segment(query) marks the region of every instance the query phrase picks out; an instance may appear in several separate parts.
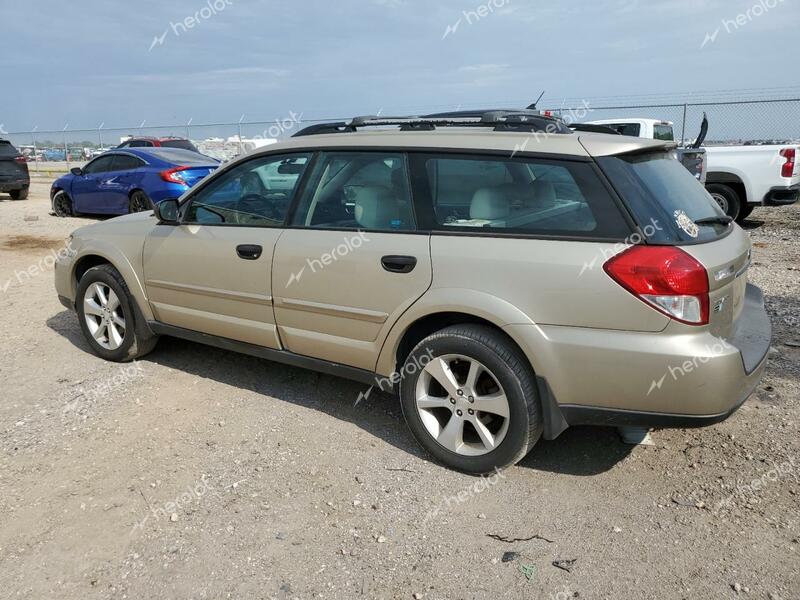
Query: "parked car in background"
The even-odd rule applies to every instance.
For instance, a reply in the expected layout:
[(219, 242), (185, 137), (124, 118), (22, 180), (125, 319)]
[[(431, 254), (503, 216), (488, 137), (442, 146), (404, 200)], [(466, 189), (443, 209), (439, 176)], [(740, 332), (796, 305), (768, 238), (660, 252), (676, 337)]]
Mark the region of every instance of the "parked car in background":
[[(614, 130), (620, 135), (675, 142), (674, 125), (671, 121), (639, 118), (630, 119), (620, 119), (598, 120), (588, 122), (589, 125), (599, 125)], [(706, 149), (701, 147), (707, 130), (707, 122), (705, 122), (701, 134), (693, 144), (687, 147), (677, 147), (676, 152), (676, 157), (699, 182), (705, 183), (707, 176), (707, 166)]]
[[(691, 170), (692, 153), (703, 152), (705, 177), (697, 179), (704, 182), (707, 190), (727, 215), (740, 222), (747, 218), (756, 206), (794, 204), (800, 196), (800, 146), (790, 144), (758, 145), (747, 144), (731, 146), (706, 146), (700, 149), (690, 148), (677, 149), (682, 162)], [(592, 120), (591, 124), (600, 125), (614, 129), (620, 134), (651, 139), (675, 139), (671, 122), (647, 119)], [(699, 141), (703, 141), (708, 127), (706, 122)]]
[(28, 195), (30, 180), (29, 172), (26, 158), (7, 140), (0, 139), (0, 192), (8, 192), (13, 200), (27, 199)]
[(155, 204), (167, 198), (176, 198), (217, 168), (219, 164), (216, 160), (192, 151), (173, 148), (128, 148), (107, 152), (94, 159), (82, 168), (73, 168), (70, 173), (56, 180), (52, 185), (50, 194), (53, 212), (58, 216), (66, 217), (81, 213), (117, 215), (151, 210)]
[(800, 196), (800, 145), (740, 145), (738, 146), (707, 146), (708, 173), (706, 185), (707, 190), (727, 214), (740, 221), (748, 217), (756, 206), (768, 206), (789, 205), (795, 203)]
[[(772, 333), (760, 289), (747, 283), (751, 241), (671, 155), (670, 142), (571, 131), (559, 121), (540, 116), (494, 113), (471, 119), (360, 119), (318, 127), (230, 162), (177, 200), (164, 200), (153, 212), (92, 224), (71, 234), (73, 253), (58, 260), (55, 269), (56, 290), (62, 304), (75, 312), (88, 347), (105, 360), (130, 361), (152, 351), (159, 335), (169, 335), (350, 378), (398, 395), (410, 432), (431, 455), (448, 466), (477, 475), (518, 462), (540, 438), (553, 439), (571, 425), (686, 427), (714, 424), (732, 415), (758, 385), (766, 365)], [(665, 381), (671, 370), (703, 362)], [(550, 128), (535, 144), (525, 141)]]
[(117, 148), (139, 148), (156, 147), (175, 148), (199, 152), (193, 143), (188, 139), (177, 137), (158, 137), (136, 136), (128, 139), (120, 144)]

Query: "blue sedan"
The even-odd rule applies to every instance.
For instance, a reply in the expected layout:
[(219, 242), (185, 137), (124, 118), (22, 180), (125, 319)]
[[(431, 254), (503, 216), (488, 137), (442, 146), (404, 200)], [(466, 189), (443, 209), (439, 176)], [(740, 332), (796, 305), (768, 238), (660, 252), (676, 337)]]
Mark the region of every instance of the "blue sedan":
[(82, 213), (118, 215), (149, 210), (157, 203), (165, 199), (178, 197), (218, 167), (220, 163), (214, 159), (192, 151), (173, 148), (127, 148), (107, 152), (92, 160), (82, 168), (73, 168), (70, 173), (56, 180), (51, 187), (51, 199), (53, 211), (56, 215), (66, 217)]

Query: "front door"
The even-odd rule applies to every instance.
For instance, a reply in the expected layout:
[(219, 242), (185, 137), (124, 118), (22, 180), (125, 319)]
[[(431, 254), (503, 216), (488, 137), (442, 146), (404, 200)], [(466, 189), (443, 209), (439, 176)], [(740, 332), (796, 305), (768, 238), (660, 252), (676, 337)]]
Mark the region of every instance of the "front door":
[[(272, 348), (280, 348), (273, 315), (271, 283), (273, 250), (281, 233), (292, 196), (309, 158), (308, 154), (260, 156), (240, 164), (222, 173), (197, 189), (181, 206), (181, 224), (156, 226), (146, 241), (143, 258), (146, 290), (156, 319), (166, 324)], [(281, 173), (294, 178), (294, 185), (274, 192), (269, 188), (266, 175), (277, 164)]]
[(432, 278), (429, 235), (417, 231), (412, 205), (405, 157), (399, 153), (371, 152), (328, 152), (320, 154), (293, 216), (292, 224), (278, 240), (273, 263), (273, 284), (276, 319), (283, 345), (292, 352), (370, 370), (374, 369), (382, 345), (392, 325), (430, 286)]

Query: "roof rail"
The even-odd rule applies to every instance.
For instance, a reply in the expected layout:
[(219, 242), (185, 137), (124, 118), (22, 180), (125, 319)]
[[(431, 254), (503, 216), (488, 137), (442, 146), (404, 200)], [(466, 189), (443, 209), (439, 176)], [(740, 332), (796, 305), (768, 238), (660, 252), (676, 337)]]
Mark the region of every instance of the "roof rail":
[(354, 132), (362, 128), (397, 126), (403, 131), (433, 130), (439, 127), (491, 127), (496, 131), (543, 132), (563, 134), (573, 133), (560, 119), (543, 115), (537, 111), (524, 110), (459, 111), (422, 116), (385, 117), (379, 116), (355, 116), (349, 123), (343, 122), (324, 123), (310, 126), (298, 131), (293, 137), (310, 135)]

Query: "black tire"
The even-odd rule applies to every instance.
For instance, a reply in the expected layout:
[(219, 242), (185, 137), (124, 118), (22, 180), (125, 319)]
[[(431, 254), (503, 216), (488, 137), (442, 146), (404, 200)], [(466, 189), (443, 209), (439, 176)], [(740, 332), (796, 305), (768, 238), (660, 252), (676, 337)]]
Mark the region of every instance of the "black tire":
[[(400, 397), (403, 414), (412, 433), (421, 446), (438, 461), (457, 470), (476, 475), (488, 473), (515, 464), (525, 456), (539, 439), (543, 428), (540, 403), (534, 373), (527, 359), (507, 336), (490, 327), (482, 325), (467, 324), (450, 326), (425, 338), (412, 350), (402, 369), (403, 376), (400, 381)], [(416, 404), (416, 386), (422, 371), (419, 366), (434, 358), (450, 354), (458, 354), (476, 360), (486, 367), (502, 387), (509, 404), (509, 419), (507, 433), (496, 449), (478, 456), (467, 456), (452, 451), (439, 444), (426, 428), (421, 419)]]
[(129, 213), (143, 212), (153, 210), (153, 206), (152, 202), (144, 191), (140, 190), (135, 190), (131, 195), (129, 201)]
[(24, 188), (20, 190), (14, 190), (10, 191), (10, 195), (13, 200), (24, 200), (28, 198), (29, 188)]
[(56, 216), (65, 218), (68, 217), (75, 216), (72, 200), (65, 191), (61, 190), (54, 195), (52, 203), (53, 212)]
[[(138, 313), (134, 308), (134, 300), (125, 281), (116, 269), (110, 265), (106, 264), (91, 268), (82, 277), (78, 284), (75, 303), (81, 329), (94, 354), (106, 360), (117, 362), (127, 362), (141, 357), (152, 351), (158, 340), (157, 336), (142, 334), (142, 323), (137, 322)], [(120, 300), (120, 308), (126, 325), (122, 343), (119, 347), (113, 350), (105, 348), (95, 340), (89, 330), (84, 309), (84, 295), (91, 284), (99, 282), (111, 288)]]
[(714, 183), (706, 185), (706, 189), (725, 212), (729, 216), (734, 219), (738, 219), (741, 209), (741, 201), (738, 194), (735, 189), (727, 185)]
[(754, 209), (755, 205), (749, 203), (743, 207), (742, 207), (736, 220), (739, 224), (743, 222), (750, 216)]

